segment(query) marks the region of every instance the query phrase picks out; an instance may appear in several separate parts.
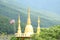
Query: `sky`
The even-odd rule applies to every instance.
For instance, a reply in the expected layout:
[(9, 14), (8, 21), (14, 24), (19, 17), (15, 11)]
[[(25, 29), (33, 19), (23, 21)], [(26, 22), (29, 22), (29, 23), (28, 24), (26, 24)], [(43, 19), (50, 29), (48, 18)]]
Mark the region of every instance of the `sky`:
[(40, 10), (45, 10), (50, 11), (54, 13), (60, 14), (60, 0), (18, 0), (20, 3), (27, 7), (29, 6), (29, 7)]

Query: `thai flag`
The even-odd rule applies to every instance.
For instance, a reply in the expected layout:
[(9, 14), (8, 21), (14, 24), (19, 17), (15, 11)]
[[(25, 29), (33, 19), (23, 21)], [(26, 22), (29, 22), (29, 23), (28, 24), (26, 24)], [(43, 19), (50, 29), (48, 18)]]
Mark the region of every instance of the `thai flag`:
[(11, 21), (10, 19), (10, 24), (14, 24), (15, 22), (15, 20), (13, 18)]

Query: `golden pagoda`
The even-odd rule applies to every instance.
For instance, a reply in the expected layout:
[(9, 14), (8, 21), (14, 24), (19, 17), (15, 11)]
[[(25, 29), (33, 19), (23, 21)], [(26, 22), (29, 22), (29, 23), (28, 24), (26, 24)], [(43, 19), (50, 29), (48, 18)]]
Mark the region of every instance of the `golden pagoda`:
[(31, 24), (30, 13), (30, 8), (28, 8), (28, 15), (27, 24), (25, 28), (24, 34), (26, 35), (24, 36), (31, 36), (34, 32), (33, 33), (33, 28)]
[(38, 22), (37, 33), (38, 35), (40, 32), (40, 18), (38, 16)]
[(20, 16), (18, 16), (18, 29), (16, 34), (14, 34), (18, 37), (20, 37), (22, 32), (21, 33), (20, 21)]
[(28, 8), (28, 13), (27, 24), (25, 28), (24, 33), (21, 32), (20, 20), (20, 16), (18, 16), (18, 29), (16, 34), (15, 32), (15, 37), (24, 39), (25, 38), (30, 38), (31, 36), (31, 35), (35, 34), (39, 34), (40, 32), (40, 18), (38, 16), (38, 24), (37, 31), (38, 32), (34, 33), (33, 28), (31, 24), (30, 13), (30, 8)]

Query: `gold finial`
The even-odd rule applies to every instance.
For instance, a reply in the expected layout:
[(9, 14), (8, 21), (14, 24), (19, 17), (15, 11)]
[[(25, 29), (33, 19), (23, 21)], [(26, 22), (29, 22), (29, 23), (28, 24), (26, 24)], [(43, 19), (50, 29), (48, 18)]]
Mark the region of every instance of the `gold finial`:
[(18, 15), (18, 24), (20, 24), (20, 15)]
[(18, 15), (18, 33), (21, 33), (20, 21), (20, 15)]
[(38, 22), (37, 33), (38, 35), (40, 32), (40, 17), (38, 17)]
[(28, 8), (28, 15), (27, 24), (30, 25), (31, 24), (30, 15), (30, 8)]
[(38, 15), (38, 28), (40, 25), (40, 17)]

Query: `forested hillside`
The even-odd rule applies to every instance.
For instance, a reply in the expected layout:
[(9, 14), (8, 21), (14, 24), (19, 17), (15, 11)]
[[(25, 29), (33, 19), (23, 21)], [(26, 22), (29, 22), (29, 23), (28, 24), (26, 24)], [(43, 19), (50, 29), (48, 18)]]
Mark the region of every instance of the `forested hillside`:
[[(1, 33), (7, 34), (11, 34), (16, 33), (18, 27), (17, 23), (18, 24), (16, 20), (14, 24), (10, 24), (10, 20), (13, 20), (8, 17), (0, 15), (0, 33), (3, 34)], [(21, 26), (22, 29), (22, 33), (24, 29), (23, 27), (26, 25), (22, 23), (21, 24), (22, 28)]]
[[(8, 1), (4, 0), (4, 1), (1, 0), (0, 3), (0, 15), (6, 16), (12, 19), (13, 19), (17, 20), (18, 16), (18, 14), (20, 14), (21, 20), (22, 23), (25, 24), (26, 24), (27, 20), (27, 9), (29, 8), (25, 8), (21, 5), (23, 4), (18, 4), (18, 2), (13, 0), (6, 0)], [(58, 16), (52, 13), (48, 12), (46, 12), (41, 10), (31, 9), (31, 19), (33, 27), (37, 27), (37, 20), (38, 16), (40, 16), (41, 24), (40, 26), (45, 28), (51, 26), (55, 25), (60, 24), (60, 23), (59, 19), (56, 19), (60, 17), (59, 16), (57, 17)], [(49, 13), (51, 16), (48, 15)], [(45, 15), (46, 13), (47, 15)], [(56, 16), (56, 17), (55, 18), (55, 16)], [(33, 20), (33, 18), (34, 18), (34, 19)]]
[(12, 27), (13, 29), (12, 24), (11, 26), (9, 22), (10, 20), (11, 19), (5, 16), (0, 15), (0, 33), (12, 33), (13, 31)]

